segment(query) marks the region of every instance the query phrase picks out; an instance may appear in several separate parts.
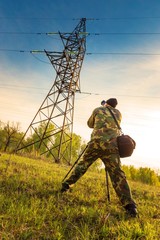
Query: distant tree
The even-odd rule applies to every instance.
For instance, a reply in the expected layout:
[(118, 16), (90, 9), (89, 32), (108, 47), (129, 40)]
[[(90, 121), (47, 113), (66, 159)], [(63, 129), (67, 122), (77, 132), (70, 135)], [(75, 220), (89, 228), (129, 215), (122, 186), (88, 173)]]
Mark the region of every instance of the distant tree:
[(6, 123), (4, 123), (0, 122), (0, 149), (5, 152), (13, 151), (15, 148), (18, 142), (22, 136), (23, 133), (20, 132), (20, 123), (9, 122), (9, 121)]
[(135, 181), (139, 181), (143, 183), (145, 183), (151, 185), (155, 185), (159, 186), (160, 184), (160, 176), (153, 170), (149, 168), (145, 167), (136, 168), (133, 166), (129, 166), (123, 165), (122, 167), (128, 179), (134, 180)]
[(0, 121), (0, 150), (4, 149), (3, 148), (4, 136), (3, 125), (4, 127), (4, 125), (2, 121)]
[(69, 162), (69, 164), (73, 164), (82, 152), (86, 146), (85, 142), (83, 141), (80, 135), (75, 135), (77, 134), (73, 133), (72, 138), (72, 161)]
[[(48, 138), (47, 136), (52, 134), (51, 133), (54, 129), (54, 125), (50, 123), (48, 126), (47, 126), (45, 122), (41, 122), (37, 128), (35, 128), (35, 132), (26, 139), (25, 140), (23, 144), (25, 147), (26, 145), (26, 151), (24, 147), (24, 152), (28, 152), (33, 154), (31, 155), (36, 155), (36, 156), (40, 154), (41, 153), (45, 153), (49, 147), (50, 143), (51, 145), (50, 141), (52, 138), (53, 137)], [(42, 138), (44, 140), (41, 142)], [(54, 137), (53, 140), (54, 142)]]
[[(69, 165), (73, 164), (78, 157), (81, 152), (84, 148), (85, 147), (83, 142), (81, 136), (78, 135), (74, 133), (72, 135), (72, 141), (68, 141), (68, 145), (67, 149), (64, 143), (61, 147), (61, 151), (63, 155), (61, 159), (58, 159), (58, 151), (59, 150), (55, 149), (54, 154), (55, 158), (55, 162), (60, 163), (68, 164)], [(60, 144), (60, 134), (57, 134), (55, 140), (55, 141), (53, 146), (54, 148), (54, 145), (57, 146)], [(71, 157), (70, 159), (68, 158), (70, 149), (71, 149)], [(66, 142), (67, 140), (67, 135), (66, 137)], [(72, 147), (71, 145), (72, 143)], [(68, 134), (69, 136), (69, 133)], [(68, 138), (69, 140), (69, 137)]]
[[(66, 135), (65, 136), (65, 140), (68, 144), (67, 148), (64, 142), (61, 146), (61, 150), (62, 156), (60, 156), (60, 160), (58, 155), (59, 147), (61, 139), (61, 134), (57, 132), (56, 131), (56, 127), (51, 123), (50, 122), (47, 126), (45, 122), (41, 122), (38, 127), (34, 129), (34, 133), (29, 136), (26, 138), (24, 138), (21, 144), (20, 148), (22, 153), (25, 154), (29, 155), (33, 157), (37, 157), (48, 158), (55, 161), (57, 163), (62, 163), (70, 165), (75, 161), (85, 146), (85, 144), (82, 140), (80, 136), (75, 134), (74, 132), (72, 135), (72, 147), (70, 146), (71, 142), (69, 141), (67, 142), (69, 139), (70, 134)], [(71, 148), (71, 158), (68, 158), (68, 153)]]
[(159, 181), (159, 180), (155, 172), (149, 168), (145, 167), (145, 168), (140, 167), (142, 168), (139, 168), (137, 179), (138, 177), (138, 181), (139, 180), (144, 183), (152, 185), (157, 185)]
[(130, 176), (132, 180), (137, 180), (137, 171), (138, 171), (134, 166), (130, 166), (129, 170), (130, 172)]

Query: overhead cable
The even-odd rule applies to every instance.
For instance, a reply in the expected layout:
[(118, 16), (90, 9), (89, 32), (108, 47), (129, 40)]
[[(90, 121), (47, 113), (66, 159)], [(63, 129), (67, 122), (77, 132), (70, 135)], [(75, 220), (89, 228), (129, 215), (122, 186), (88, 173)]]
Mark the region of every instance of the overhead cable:
[[(81, 32), (78, 34), (83, 34), (87, 36), (87, 35), (90, 36), (108, 35), (160, 35), (160, 32)], [(17, 35), (59, 35), (59, 32), (14, 32), (0, 31), (0, 34)], [(61, 34), (72, 34), (69, 32), (61, 32)]]
[[(89, 21), (110, 20), (132, 20), (149, 19), (160, 19), (160, 16), (139, 16), (127, 17), (123, 17), (119, 16), (121, 17), (99, 17), (101, 18), (93, 17), (89, 17), (85, 19)], [(73, 21), (82, 19), (82, 17), (80, 18), (62, 18), (46, 17), (32, 17), (18, 16), (14, 17), (10, 16), (8, 17), (0, 16), (0, 19), (6, 19), (10, 20), (9, 19), (13, 20), (14, 18), (14, 20), (18, 19), (31, 20), (65, 20), (63, 21), (69, 20)]]
[[(17, 91), (21, 91), (22, 89), (25, 90), (31, 89), (34, 90), (39, 90), (37, 91), (41, 90), (39, 91), (43, 90), (47, 91), (47, 88), (36, 87), (32, 86), (24, 86), (20, 85), (6, 84), (0, 84), (0, 88), (15, 89)], [(125, 97), (146, 98), (160, 98), (160, 96), (151, 96), (137, 95), (133, 95), (119, 94), (115, 94), (118, 96)], [(102, 93), (88, 92), (81, 91), (76, 93), (79, 93), (77, 94), (92, 95), (98, 95), (102, 96), (105, 95), (106, 97), (106, 93)], [(41, 91), (40, 93), (42, 93)]]
[[(86, 55), (138, 55), (145, 56), (150, 55), (159, 56), (160, 54), (160, 53), (156, 53), (148, 52), (150, 53), (140, 52), (87, 52)], [(22, 50), (10, 49), (0, 49), (1, 52), (11, 52), (28, 53), (34, 54), (39, 53), (45, 53), (45, 51), (43, 50), (24, 50), (20, 49)], [(61, 52), (54, 51), (50, 51), (50, 53), (55, 53), (56, 55), (56, 53), (60, 54)], [(68, 54), (74, 54), (73, 50), (72, 52), (68, 52)], [(76, 55), (76, 52), (75, 53)]]
[[(123, 95), (119, 94), (116, 94), (116, 96), (127, 97), (133, 97), (140, 98), (138, 97), (143, 98), (160, 98), (160, 96), (144, 96), (140, 95), (142, 96), (138, 95), (140, 96), (136, 95), (127, 95), (121, 94)], [(99, 93), (87, 92), (80, 92), (81, 94), (94, 95), (102, 95), (100, 96), (105, 95), (107, 94), (103, 93)]]
[(89, 52), (85, 54), (88, 55), (143, 55), (141, 56), (150, 55), (160, 55), (160, 53), (147, 53), (139, 52), (141, 53), (135, 52), (102, 52), (104, 53), (100, 52), (95, 52), (91, 53), (93, 52)]

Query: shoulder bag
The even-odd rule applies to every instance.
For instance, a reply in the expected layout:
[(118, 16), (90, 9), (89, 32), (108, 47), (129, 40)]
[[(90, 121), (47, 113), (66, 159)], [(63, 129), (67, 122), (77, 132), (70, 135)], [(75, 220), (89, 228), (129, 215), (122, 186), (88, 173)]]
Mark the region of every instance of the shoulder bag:
[(136, 146), (136, 142), (128, 135), (124, 135), (120, 126), (118, 123), (118, 122), (115, 116), (109, 107), (107, 107), (110, 113), (115, 121), (116, 124), (121, 133), (121, 135), (117, 137), (117, 143), (120, 157), (122, 158), (129, 157), (131, 156)]

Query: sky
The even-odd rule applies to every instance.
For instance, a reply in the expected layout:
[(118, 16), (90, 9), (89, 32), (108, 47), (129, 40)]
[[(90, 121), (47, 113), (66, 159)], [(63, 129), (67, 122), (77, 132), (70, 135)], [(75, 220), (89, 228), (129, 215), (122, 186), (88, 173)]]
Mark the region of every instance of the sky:
[(89, 141), (92, 130), (88, 128), (86, 123), (94, 108), (100, 106), (100, 101), (115, 97), (118, 101), (118, 108), (122, 114), (122, 122), (121, 126), (124, 133), (132, 136), (137, 145), (133, 155), (129, 158), (122, 159), (122, 163), (126, 165), (133, 165), (136, 167), (149, 167), (155, 169), (160, 169), (159, 143), (160, 129), (160, 13), (160, 0), (91, 0), (60, 0), (39, 0), (35, 1), (31, 0), (0, 0), (0, 121), (5, 122), (19, 122), (21, 126), (21, 130), (25, 132), (54, 82), (56, 74), (53, 67), (44, 53), (31, 54), (30, 51), (37, 50), (58, 51), (62, 46), (62, 42), (57, 34), (53, 35), (45, 34), (51, 32), (72, 32), (79, 22), (81, 18), (86, 18), (86, 31), (89, 33), (86, 38), (86, 53), (81, 71), (80, 77), (81, 93), (76, 94), (74, 113), (74, 132), (82, 137), (84, 140)]

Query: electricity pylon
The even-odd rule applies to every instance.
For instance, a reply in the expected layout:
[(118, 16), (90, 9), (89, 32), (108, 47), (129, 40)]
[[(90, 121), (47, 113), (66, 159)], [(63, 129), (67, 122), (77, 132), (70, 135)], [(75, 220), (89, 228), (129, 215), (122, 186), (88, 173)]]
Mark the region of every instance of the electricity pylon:
[[(28, 128), (20, 142), (17, 147), (16, 152), (17, 152), (25, 148), (37, 150), (41, 154), (52, 155), (54, 159), (58, 164), (61, 160), (66, 161), (69, 163), (71, 162), (72, 145), (73, 125), (74, 109), (75, 93), (80, 91), (80, 73), (86, 49), (86, 19), (82, 18), (77, 26), (72, 33), (59, 33), (64, 47), (64, 50), (61, 52), (53, 52), (45, 51), (45, 52), (54, 68), (56, 72), (56, 77), (54, 83)], [(25, 140), (28, 135), (28, 139), (26, 142)], [(32, 137), (29, 137), (29, 132)]]

